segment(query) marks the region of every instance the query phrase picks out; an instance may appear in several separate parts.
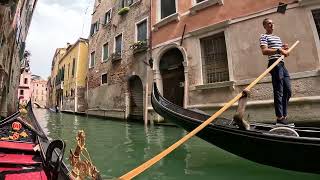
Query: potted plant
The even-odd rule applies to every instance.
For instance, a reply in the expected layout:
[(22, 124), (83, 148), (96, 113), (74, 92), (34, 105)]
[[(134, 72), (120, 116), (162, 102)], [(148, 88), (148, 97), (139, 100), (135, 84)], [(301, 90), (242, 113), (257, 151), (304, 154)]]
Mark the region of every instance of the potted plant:
[(133, 53), (136, 54), (136, 53), (144, 51), (148, 49), (148, 46), (147, 41), (138, 41), (136, 42), (129, 47), (132, 49), (133, 49)]
[(118, 12), (118, 15), (123, 15), (127, 13), (130, 9), (129, 7), (125, 7), (121, 8)]

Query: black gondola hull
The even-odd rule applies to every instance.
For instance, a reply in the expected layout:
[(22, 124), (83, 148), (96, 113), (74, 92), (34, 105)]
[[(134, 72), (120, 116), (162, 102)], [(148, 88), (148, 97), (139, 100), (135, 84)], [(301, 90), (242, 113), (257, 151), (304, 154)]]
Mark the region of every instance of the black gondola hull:
[[(255, 131), (246, 131), (230, 126), (225, 126), (214, 124), (210, 124), (197, 134), (198, 137), (214, 145), (231, 153), (249, 160), (262, 164), (289, 170), (314, 173), (320, 173), (320, 165), (319, 167), (320, 159), (320, 142), (319, 138), (310, 138), (292, 137), (273, 135), (267, 133)], [(172, 104), (162, 97), (154, 85), (154, 89), (152, 95), (152, 104), (155, 111), (162, 116), (183, 128), (189, 132), (196, 128), (205, 120), (210, 117), (190, 110), (183, 109)]]

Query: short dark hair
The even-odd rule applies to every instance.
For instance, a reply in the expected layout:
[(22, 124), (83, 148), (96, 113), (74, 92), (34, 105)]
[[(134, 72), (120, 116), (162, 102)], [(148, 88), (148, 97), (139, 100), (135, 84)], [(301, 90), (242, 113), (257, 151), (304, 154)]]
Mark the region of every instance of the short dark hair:
[(263, 26), (265, 26), (266, 25), (268, 20), (270, 20), (270, 18), (265, 18), (263, 21)]

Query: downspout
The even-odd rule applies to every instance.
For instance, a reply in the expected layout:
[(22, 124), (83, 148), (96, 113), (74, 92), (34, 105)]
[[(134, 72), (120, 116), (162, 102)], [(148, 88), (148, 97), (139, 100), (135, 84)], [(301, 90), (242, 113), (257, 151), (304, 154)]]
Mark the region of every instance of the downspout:
[[(149, 68), (151, 68), (151, 65), (149, 60), (148, 66), (146, 68), (146, 81), (145, 86), (146, 84), (145, 91), (145, 99), (144, 116), (144, 123), (146, 127), (148, 124), (148, 95), (149, 87), (148, 89), (149, 83), (148, 81), (149, 77)], [(152, 0), (150, 0), (149, 15), (149, 19), (148, 23), (149, 29), (149, 59), (152, 59), (152, 31), (151, 27), (152, 15)]]
[(78, 65), (80, 57), (80, 42), (79, 40), (78, 51), (78, 56), (75, 64), (73, 68), (75, 68), (75, 92), (74, 99), (75, 97), (74, 110), (75, 113), (78, 112), (78, 85), (77, 83), (78, 79), (77, 74), (78, 76)]

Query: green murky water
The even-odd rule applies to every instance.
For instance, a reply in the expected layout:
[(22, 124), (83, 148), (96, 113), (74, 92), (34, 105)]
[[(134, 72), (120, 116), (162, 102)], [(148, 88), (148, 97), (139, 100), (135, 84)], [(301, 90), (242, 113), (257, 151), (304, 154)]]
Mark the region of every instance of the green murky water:
[[(75, 147), (75, 136), (79, 130), (84, 130), (86, 134), (86, 144), (94, 163), (100, 171), (104, 179), (119, 177), (156, 155), (163, 150), (174, 143), (186, 134), (184, 130), (174, 127), (155, 126), (147, 128), (140, 124), (106, 120), (90, 117), (76, 116), (68, 114), (55, 114), (43, 109), (34, 109), (36, 115), (48, 136), (52, 138), (62, 138), (67, 144), (66, 153), (65, 157), (68, 157), (69, 149)], [(320, 180), (320, 175), (310, 174), (283, 170), (262, 165), (251, 162), (238, 157), (219, 149), (212, 145), (196, 137), (194, 137), (186, 143), (152, 167), (134, 179), (143, 180), (174, 180), (178, 179), (189, 180), (235, 180), (293, 180)]]

